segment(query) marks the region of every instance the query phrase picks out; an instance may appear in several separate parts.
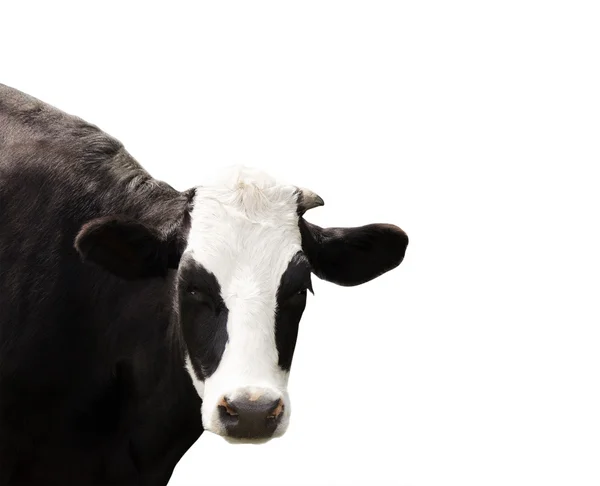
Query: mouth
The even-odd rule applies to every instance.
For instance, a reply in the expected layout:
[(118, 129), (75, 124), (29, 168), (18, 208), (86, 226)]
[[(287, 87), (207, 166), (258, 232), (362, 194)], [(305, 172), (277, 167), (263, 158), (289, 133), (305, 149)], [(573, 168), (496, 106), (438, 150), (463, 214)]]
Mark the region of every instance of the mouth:
[(222, 427), (214, 428), (209, 426), (204, 428), (205, 431), (223, 438), (227, 443), (237, 445), (262, 445), (274, 439), (277, 439), (285, 435), (287, 428), (286, 424), (282, 429), (276, 428), (273, 432), (266, 435), (262, 434), (255, 434), (251, 433), (238, 435), (235, 431), (228, 430), (227, 427)]
[(240, 445), (261, 445), (271, 441), (273, 439), (275, 439), (279, 437), (257, 438), (238, 438), (227, 436), (222, 436), (229, 444)]

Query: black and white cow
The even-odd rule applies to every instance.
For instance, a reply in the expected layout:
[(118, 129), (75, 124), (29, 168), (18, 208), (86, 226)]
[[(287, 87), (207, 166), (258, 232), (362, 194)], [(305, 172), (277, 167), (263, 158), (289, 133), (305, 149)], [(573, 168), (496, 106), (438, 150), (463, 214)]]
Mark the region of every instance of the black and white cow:
[(219, 184), (180, 192), (150, 176), (117, 141), (91, 125), (13, 89), (0, 84), (0, 484), (79, 484), (166, 484), (178, 460), (205, 429), (232, 439), (265, 439), (285, 433), (290, 417), (290, 401), (286, 388), (300, 320), (313, 275), (346, 287), (366, 282), (401, 264), (409, 239), (397, 226), (377, 224), (354, 228), (321, 228), (304, 220), (304, 211), (324, 203), (317, 195), (247, 169), (235, 170)]

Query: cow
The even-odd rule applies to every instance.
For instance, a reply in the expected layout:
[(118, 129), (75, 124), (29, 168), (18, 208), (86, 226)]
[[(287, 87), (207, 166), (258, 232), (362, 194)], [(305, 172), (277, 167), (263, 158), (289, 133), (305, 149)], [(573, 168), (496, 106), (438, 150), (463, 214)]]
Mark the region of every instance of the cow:
[(344, 287), (363, 284), (400, 265), (409, 242), (405, 232), (391, 223), (345, 228), (322, 228), (305, 220), (307, 210), (324, 204), (322, 199), (310, 190), (283, 183), (259, 171), (243, 167), (231, 170), (212, 185), (199, 185), (182, 192), (152, 177), (125, 149), (121, 143), (94, 126), (12, 88), (0, 84), (0, 485), (165, 485), (178, 461), (205, 429), (234, 441), (263, 441), (283, 435), (289, 423), (291, 406), (287, 386), (300, 320), (312, 288), (311, 275)]

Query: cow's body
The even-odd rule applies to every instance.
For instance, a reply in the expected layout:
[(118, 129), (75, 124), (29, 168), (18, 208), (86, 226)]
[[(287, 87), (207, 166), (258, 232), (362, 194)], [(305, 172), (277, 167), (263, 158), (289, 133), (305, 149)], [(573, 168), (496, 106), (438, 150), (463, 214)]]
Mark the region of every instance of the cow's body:
[(179, 224), (186, 196), (147, 174), (119, 143), (95, 127), (10, 88), (0, 85), (0, 484), (141, 484), (165, 484), (178, 460), (202, 432), (200, 401), (185, 370), (179, 341), (171, 326), (173, 307), (171, 296), (172, 278), (125, 281), (96, 266), (83, 264), (73, 244), (80, 227), (86, 222), (102, 215), (123, 214), (160, 225)]

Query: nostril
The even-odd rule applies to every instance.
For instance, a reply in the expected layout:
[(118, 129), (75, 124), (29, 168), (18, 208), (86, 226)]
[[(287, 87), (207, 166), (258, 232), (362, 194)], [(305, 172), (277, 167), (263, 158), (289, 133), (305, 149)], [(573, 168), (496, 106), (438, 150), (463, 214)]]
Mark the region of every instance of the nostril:
[(239, 415), (238, 411), (237, 410), (233, 404), (226, 398), (228, 397), (223, 396), (218, 404), (219, 408), (222, 408), (229, 415), (233, 417), (235, 417)]
[(267, 419), (272, 419), (270, 420), (278, 419), (281, 415), (284, 409), (284, 404), (282, 399), (279, 399), (276, 403), (275, 407), (270, 412), (267, 416)]

